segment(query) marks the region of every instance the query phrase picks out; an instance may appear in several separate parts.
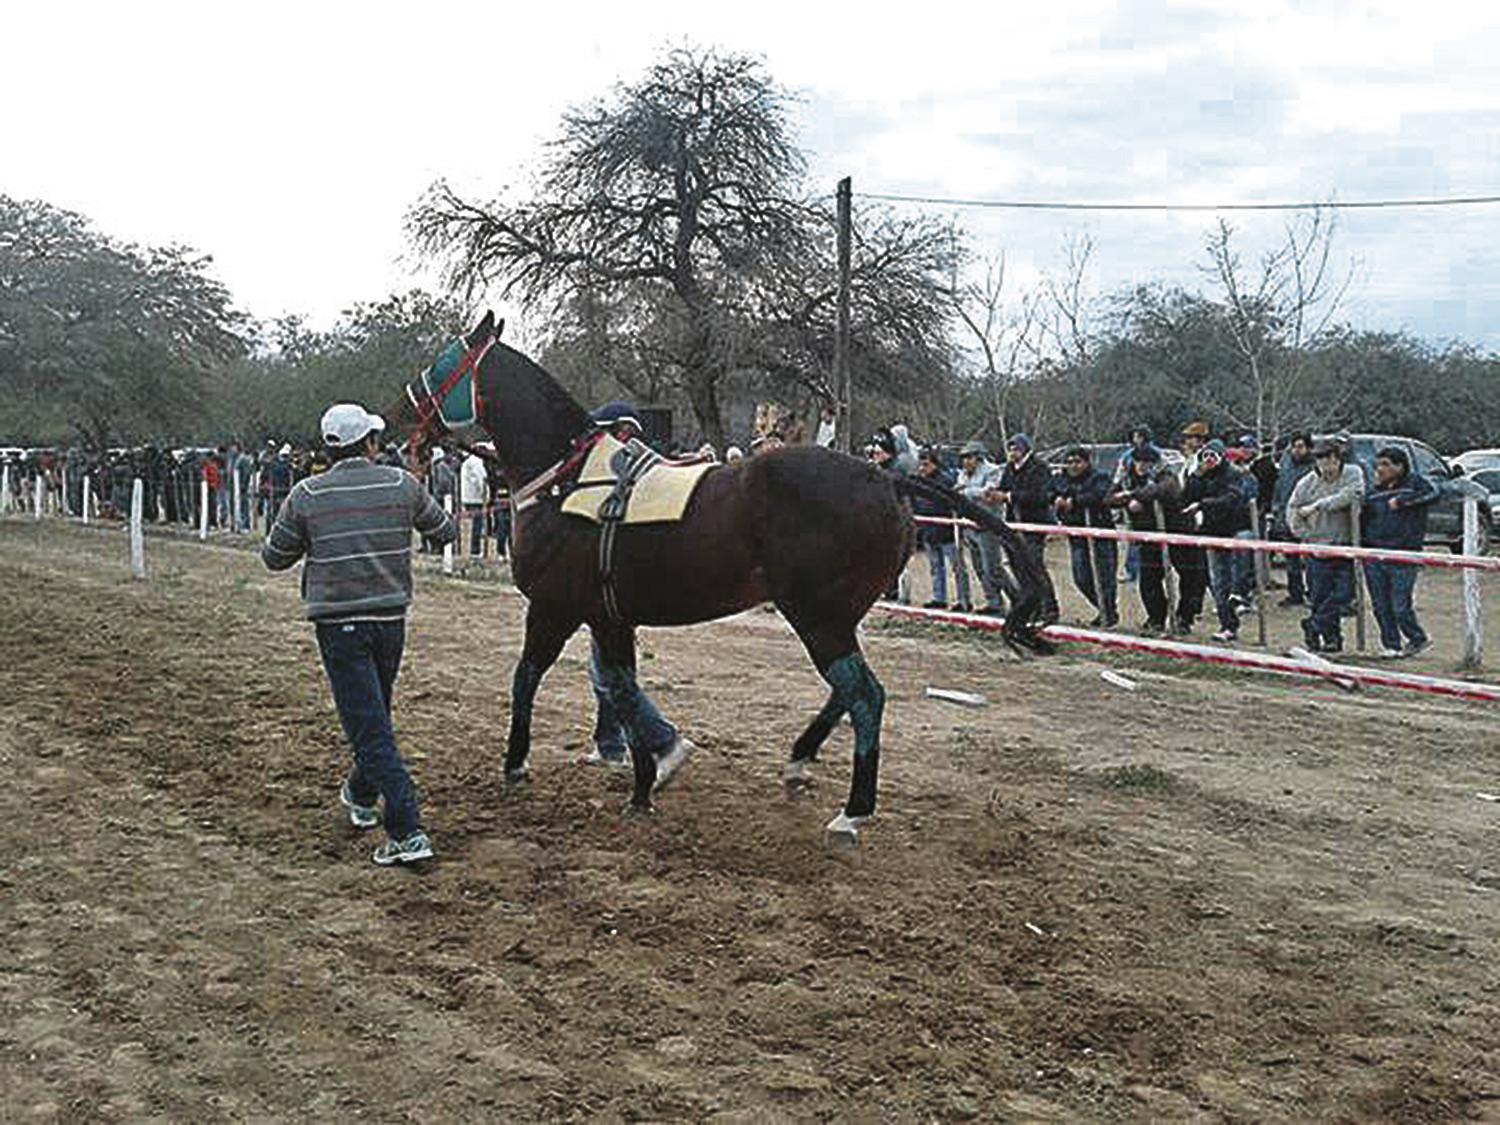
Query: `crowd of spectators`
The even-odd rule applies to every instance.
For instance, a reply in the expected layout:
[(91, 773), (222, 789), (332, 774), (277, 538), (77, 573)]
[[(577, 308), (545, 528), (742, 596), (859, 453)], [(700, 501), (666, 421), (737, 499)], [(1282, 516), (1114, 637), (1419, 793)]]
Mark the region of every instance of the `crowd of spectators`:
[[(1134, 427), (1113, 474), (1095, 465), (1090, 446), (1066, 448), (1058, 471), (1038, 460), (1033, 440), (1023, 432), (1010, 437), (998, 462), (983, 442), (971, 441), (957, 449), (957, 465), (946, 465), (943, 449), (919, 446), (899, 425), (878, 430), (865, 445), (865, 456), (893, 472), (913, 471), (942, 481), (967, 498), (1016, 523), (1190, 534), (1208, 540), (1262, 539), (1347, 546), (1358, 545), (1410, 550), (1423, 548), (1427, 508), (1439, 496), (1434, 484), (1412, 470), (1406, 451), (1394, 445), (1376, 450), (1372, 484), (1351, 460), (1347, 436), (1318, 439), (1296, 432), (1278, 449), (1265, 448), (1254, 433), (1213, 435), (1205, 422), (1193, 422), (1178, 435), (1179, 464), (1170, 464), (1147, 426)], [(1135, 584), (1144, 614), (1142, 634), (1189, 636), (1212, 598), (1214, 642), (1234, 643), (1245, 616), (1257, 608), (1256, 553), (1215, 545), (1131, 543), (1123, 553), (1112, 538), (1076, 536), (1067, 537), (1072, 582), (1095, 613), (1087, 625), (1109, 629), (1120, 625), (1120, 585)], [(1015, 587), (994, 533), (950, 523), (921, 523), (918, 536), (932, 578), (929, 608), (1002, 615)], [(1288, 555), (1285, 607), (1302, 607), (1304, 644), (1313, 653), (1338, 653), (1343, 649), (1342, 620), (1354, 611), (1354, 561)], [(1413, 592), (1420, 568), (1404, 563), (1365, 562), (1364, 576), (1385, 659), (1417, 654), (1430, 644), (1414, 610)], [(919, 516), (952, 519), (953, 508), (924, 497), (913, 502)], [(1026, 532), (1031, 550), (1043, 551), (1046, 533)], [(1168, 572), (1176, 587), (1175, 605), (1168, 603)], [(1043, 614), (1051, 622), (1060, 616), (1055, 602)]]

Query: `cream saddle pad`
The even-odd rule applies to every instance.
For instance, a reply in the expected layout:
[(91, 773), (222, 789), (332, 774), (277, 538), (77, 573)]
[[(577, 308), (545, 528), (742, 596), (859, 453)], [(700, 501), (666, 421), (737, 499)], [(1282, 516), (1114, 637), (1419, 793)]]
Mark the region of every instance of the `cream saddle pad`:
[[(659, 459), (640, 475), (626, 493), (627, 505), (621, 522), (627, 524), (670, 522), (680, 520), (699, 482), (706, 473), (718, 466), (713, 462), (681, 465)], [(621, 473), (627, 471), (639, 443), (625, 444), (606, 434), (591, 450), (579, 474), (578, 485), (562, 502), (561, 509), (564, 513), (582, 516), (595, 522), (603, 522), (600, 512), (601, 505), (617, 490)]]

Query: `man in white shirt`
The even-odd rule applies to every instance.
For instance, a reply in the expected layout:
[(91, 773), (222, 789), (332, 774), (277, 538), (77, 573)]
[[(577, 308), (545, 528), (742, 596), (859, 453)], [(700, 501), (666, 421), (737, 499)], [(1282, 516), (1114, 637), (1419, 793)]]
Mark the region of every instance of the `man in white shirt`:
[(464, 511), (470, 518), (470, 557), (479, 557), (482, 553), (487, 519), (486, 506), (488, 498), (488, 481), (484, 459), (472, 452), (460, 465), (460, 498)]

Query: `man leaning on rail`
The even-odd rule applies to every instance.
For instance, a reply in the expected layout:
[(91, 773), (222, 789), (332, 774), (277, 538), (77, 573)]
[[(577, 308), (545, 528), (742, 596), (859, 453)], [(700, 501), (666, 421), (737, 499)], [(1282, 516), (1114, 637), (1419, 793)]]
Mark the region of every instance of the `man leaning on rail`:
[(412, 599), (411, 536), (413, 528), (439, 544), (455, 539), (456, 527), (421, 483), (402, 468), (374, 464), (385, 422), (356, 404), (338, 404), (327, 409), (319, 425), (329, 465), (325, 472), (298, 482), (284, 501), (262, 549), (262, 559), (271, 570), (284, 570), (305, 557), (302, 590), (306, 616), (314, 623), (322, 660), (355, 762), (340, 788), (339, 798), (356, 828), (372, 828), (383, 821), (388, 840), (373, 852), (377, 865), (409, 864), (433, 856), (432, 843), (422, 828), (416, 790), (396, 745), (391, 720), (391, 699), (403, 652), (406, 610)]

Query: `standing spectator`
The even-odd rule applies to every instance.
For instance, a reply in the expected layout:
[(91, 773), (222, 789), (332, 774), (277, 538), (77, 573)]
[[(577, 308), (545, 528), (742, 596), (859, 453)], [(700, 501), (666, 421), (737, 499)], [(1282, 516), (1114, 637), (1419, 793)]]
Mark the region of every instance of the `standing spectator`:
[[(1127, 436), (1128, 445), (1116, 467), (1112, 483), (1112, 491), (1129, 486), (1131, 465), (1136, 455), (1148, 447), (1155, 449), (1153, 442), (1153, 432), (1148, 425), (1141, 423), (1131, 428)], [(1128, 584), (1137, 580), (1139, 573), (1139, 560), (1141, 544), (1131, 541), (1126, 546), (1125, 580)]]
[[(439, 446), (432, 451), (432, 461), (429, 476), (429, 489), (439, 508), (446, 511), (450, 508), (456, 487), (456, 473), (450, 456)], [(438, 553), (443, 545), (429, 538), (424, 540), (424, 551), (431, 553)]]
[[(900, 455), (900, 446), (891, 429), (883, 428), (875, 432), (865, 447), (866, 458), (874, 465), (893, 474), (902, 476), (909, 475)], [(883, 595), (886, 600), (905, 603), (909, 600), (901, 593), (905, 577), (904, 572), (892, 578), (892, 587)]]
[[(1420, 551), (1424, 544), (1429, 505), (1439, 498), (1439, 490), (1426, 477), (1412, 472), (1406, 451), (1393, 445), (1377, 451), (1374, 463), (1374, 486), (1364, 498), (1363, 545), (1389, 549)], [(1431, 644), (1415, 613), (1413, 598), (1419, 567), (1405, 563), (1366, 561), (1363, 565), (1373, 613), (1377, 621), (1383, 646), (1379, 656), (1386, 658), (1417, 656)]]
[[(1063, 476), (1053, 479), (1054, 506), (1059, 523), (1073, 527), (1112, 527), (1113, 523), (1107, 502), (1112, 482), (1107, 474), (1093, 467), (1087, 449), (1077, 446), (1066, 451)], [(1098, 612), (1089, 625), (1111, 629), (1118, 624), (1116, 578), (1117, 552), (1114, 540), (1099, 540), (1082, 536), (1069, 536), (1072, 575), (1075, 585)]]
[[(1287, 500), (1290, 531), (1303, 542), (1336, 545), (1352, 545), (1352, 510), (1363, 502), (1364, 477), (1357, 465), (1345, 465), (1343, 447), (1336, 441), (1321, 438), (1312, 448), (1316, 469), (1302, 478)], [(1309, 557), (1307, 563), (1310, 614), (1302, 622), (1307, 647), (1314, 652), (1336, 653), (1342, 651), (1341, 619), (1344, 608), (1353, 601), (1354, 570), (1352, 560)]]
[[(1204, 536), (1231, 539), (1249, 527), (1249, 503), (1255, 492), (1255, 482), (1249, 475), (1228, 461), (1226, 448), (1221, 440), (1214, 439), (1207, 442), (1199, 452), (1196, 472), (1183, 484), (1184, 514), (1196, 520)], [(1220, 629), (1210, 637), (1215, 641), (1232, 642), (1237, 639), (1239, 624), (1238, 607), (1232, 598), (1234, 576), (1233, 551), (1220, 548), (1209, 548), (1207, 557), (1209, 581)]]
[(1192, 422), (1183, 429), (1181, 436), (1180, 447), (1185, 459), (1182, 471), (1182, 480), (1184, 484), (1197, 472), (1198, 462), (1200, 453), (1208, 439), (1210, 430), (1207, 423), (1200, 420)]
[[(1150, 635), (1166, 631), (1170, 608), (1165, 591), (1165, 567), (1168, 554), (1179, 575), (1178, 601), (1172, 632), (1186, 635), (1201, 612), (1205, 578), (1202, 548), (1173, 546), (1167, 551), (1158, 543), (1140, 543), (1139, 591), (1147, 618), (1141, 632)], [(1164, 465), (1160, 449), (1150, 444), (1132, 454), (1128, 479), (1111, 495), (1110, 504), (1124, 508), (1129, 526), (1136, 531), (1191, 531), (1191, 524), (1182, 517), (1181, 485), (1173, 471)], [(1179, 550), (1194, 555), (1178, 555)]]
[[(966, 527), (963, 532), (986, 602), (977, 612), (992, 616), (1004, 615), (1006, 602), (1005, 595), (1010, 586), (1009, 578), (1003, 568), (1002, 549), (998, 535), (984, 528)], [(956, 479), (956, 489), (969, 499), (998, 514), (999, 501), (996, 497), (1003, 476), (1000, 467), (988, 459), (986, 446), (975, 439), (967, 443), (960, 449), (960, 470)]]
[[(1038, 523), (1051, 523), (1051, 472), (1033, 453), (1033, 442), (1026, 433), (1017, 433), (1007, 441), (1007, 463), (1002, 473), (999, 490), (993, 496), (994, 501), (1007, 505), (1012, 521)], [(1046, 535), (1037, 531), (1022, 534), (1041, 565), (1045, 568)], [(1055, 624), (1060, 614), (1055, 594), (1048, 588), (1040, 618), (1043, 624)]]
[[(390, 705), (404, 647), (406, 610), (412, 599), (410, 540), (413, 527), (437, 542), (453, 540), (455, 524), (405, 471), (373, 464), (384, 422), (355, 404), (337, 404), (324, 413), (320, 426), (331, 464), (327, 474), (297, 484), (282, 507), (261, 551), (267, 568), (282, 571), (305, 557), (302, 588), (306, 616), (314, 623), (322, 659), (344, 732), (354, 753), (353, 767), (340, 787), (339, 798), (354, 826), (367, 829), (383, 822), (388, 838), (372, 855), (377, 865), (405, 864), (432, 857), (432, 844), (421, 824), (417, 793), (394, 740)], [(375, 807), (383, 799), (384, 815)]]
[(264, 474), (266, 493), (265, 527), (268, 534), (277, 514), (293, 486), (293, 465), (291, 459), (291, 444), (284, 443), (269, 462)]
[(837, 435), (836, 424), (836, 412), (833, 406), (824, 406), (821, 411), (815, 438), (815, 444), (830, 449), (834, 447)]
[(222, 464), (216, 452), (210, 452), (204, 456), (201, 466), (202, 478), (207, 484), (207, 523), (210, 528), (218, 528), (219, 502), (222, 496)]
[[(930, 609), (947, 608), (947, 574), (952, 570), (958, 602), (951, 608), (960, 612), (969, 612), (971, 603), (968, 572), (958, 548), (958, 525), (918, 523), (917, 538), (927, 557), (931, 579), (931, 598), (924, 606)], [(955, 479), (942, 467), (936, 451), (924, 447), (918, 458), (918, 475), (951, 489)], [(912, 503), (914, 514), (951, 520), (957, 514), (952, 507), (919, 494), (913, 494)]]
[(497, 558), (508, 559), (508, 550), (511, 531), (511, 502), (509, 489), (497, 462), (491, 461), (487, 466), (492, 518), (491, 527), (496, 542)]
[(460, 469), (459, 494), (463, 509), (470, 521), (470, 533), (469, 556), (477, 558), (483, 554), (483, 545), (487, 522), (488, 476), (484, 460), (476, 453), (471, 453), (462, 461)]
[[(1296, 540), (1290, 530), (1287, 509), (1288, 500), (1297, 483), (1315, 468), (1311, 450), (1311, 436), (1304, 432), (1297, 432), (1292, 435), (1281, 459), (1270, 508), (1272, 523), (1270, 538), (1290, 542)], [(1287, 595), (1280, 603), (1283, 607), (1302, 606), (1306, 604), (1303, 555), (1286, 555)]]
[[(1256, 489), (1252, 498), (1256, 505), (1254, 512), (1261, 521), (1260, 527), (1252, 520), (1247, 528), (1235, 536), (1241, 539), (1255, 539), (1265, 528), (1273, 499), (1277, 469), (1271, 458), (1262, 454), (1258, 438), (1253, 433), (1243, 433), (1237, 440), (1236, 447), (1229, 451), (1229, 460), (1252, 478)], [(1234, 582), (1232, 595), (1238, 614), (1242, 616), (1253, 610), (1256, 590), (1255, 574), (1257, 559), (1253, 551), (1241, 551), (1234, 554)]]

